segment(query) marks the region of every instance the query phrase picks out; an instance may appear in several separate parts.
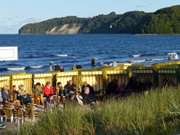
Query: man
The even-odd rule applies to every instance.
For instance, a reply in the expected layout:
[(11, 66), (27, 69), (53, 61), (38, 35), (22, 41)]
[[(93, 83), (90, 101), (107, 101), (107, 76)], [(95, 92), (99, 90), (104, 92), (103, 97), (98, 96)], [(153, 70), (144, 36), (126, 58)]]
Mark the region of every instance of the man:
[(16, 85), (13, 85), (12, 88), (12, 94), (13, 98), (12, 96), (13, 100), (13, 101), (17, 100), (18, 93)]
[(66, 85), (64, 87), (64, 92), (65, 96), (72, 100), (73, 96), (74, 97), (76, 90), (76, 86), (71, 79), (70, 81), (68, 81)]
[(31, 94), (27, 93), (24, 97), (23, 100), (23, 104), (26, 105), (32, 104), (32, 99)]
[(61, 82), (58, 82), (57, 84), (56, 91), (56, 95), (58, 95), (58, 103), (61, 102), (63, 103), (64, 101), (64, 96), (65, 96), (63, 87)]

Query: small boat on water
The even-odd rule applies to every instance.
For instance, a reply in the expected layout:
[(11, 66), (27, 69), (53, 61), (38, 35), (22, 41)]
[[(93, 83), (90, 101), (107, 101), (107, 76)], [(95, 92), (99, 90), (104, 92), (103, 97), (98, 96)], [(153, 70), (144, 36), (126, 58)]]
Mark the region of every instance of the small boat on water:
[(10, 71), (24, 71), (25, 69), (25, 67), (8, 67), (7, 69)]
[(31, 65), (33, 66), (29, 66), (28, 68), (35, 69), (39, 69), (43, 67), (43, 65)]

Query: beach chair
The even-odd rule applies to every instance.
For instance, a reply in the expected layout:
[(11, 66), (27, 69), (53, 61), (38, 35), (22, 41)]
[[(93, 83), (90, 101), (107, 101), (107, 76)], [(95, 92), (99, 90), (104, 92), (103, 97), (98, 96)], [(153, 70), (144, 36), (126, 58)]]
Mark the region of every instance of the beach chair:
[(40, 113), (45, 111), (45, 110), (44, 106), (35, 104), (33, 106), (33, 120), (34, 120), (38, 118)]
[(1, 103), (0, 108), (0, 122), (1, 124), (4, 120), (4, 114), (3, 109), (3, 105)]
[(13, 122), (13, 111), (14, 107), (13, 109), (13, 104), (9, 103), (5, 103), (3, 106), (3, 112), (4, 116), (3, 117), (5, 122), (10, 121), (12, 124)]
[(25, 106), (25, 110), (24, 117), (25, 118), (33, 119), (33, 104), (29, 104)]
[(14, 111), (14, 120), (15, 124), (19, 127), (20, 125), (24, 123), (24, 114), (25, 110), (23, 106), (15, 106)]

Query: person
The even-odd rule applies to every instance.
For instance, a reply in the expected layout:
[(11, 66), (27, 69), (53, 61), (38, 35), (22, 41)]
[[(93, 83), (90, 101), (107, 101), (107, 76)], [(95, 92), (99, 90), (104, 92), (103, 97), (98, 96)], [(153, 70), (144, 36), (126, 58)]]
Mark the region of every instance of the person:
[(54, 67), (54, 71), (60, 71), (60, 65), (56, 64)]
[(63, 87), (61, 82), (58, 82), (57, 85), (56, 89), (57, 95), (61, 96), (65, 96), (64, 95)]
[(7, 85), (3, 87), (2, 91), (1, 95), (2, 94), (3, 103), (7, 103), (9, 100), (9, 89)]
[(28, 94), (24, 95), (23, 100), (23, 104), (26, 105), (32, 104), (32, 99), (31, 94), (27, 93)]
[(64, 68), (61, 64), (60, 67), (60, 72), (64, 72)]
[(23, 101), (24, 103), (24, 98), (26, 94), (25, 92), (24, 85), (19, 85), (18, 88), (19, 88), (17, 96), (17, 100), (19, 100), (22, 106), (24, 104)]
[(45, 108), (49, 108), (48, 107), (50, 103), (50, 98), (53, 94), (53, 88), (51, 87), (51, 83), (50, 82), (46, 82), (46, 84), (44, 88), (43, 87), (43, 92), (45, 99), (46, 97), (45, 102), (44, 106), (45, 104)]
[(75, 93), (76, 89), (76, 85), (74, 84), (72, 80), (69, 80), (65, 86), (64, 87), (64, 93), (65, 97), (67, 97), (72, 100), (71, 98), (72, 98)]
[(91, 85), (86, 82), (84, 82), (84, 85), (83, 83), (81, 90), (82, 88), (82, 93), (84, 93), (85, 87), (89, 87), (90, 91), (90, 94), (95, 95), (95, 93), (94, 89)]
[(84, 105), (83, 100), (83, 98), (81, 94), (80, 90), (79, 88), (76, 92), (75, 97), (76, 102), (77, 101), (79, 105), (83, 106)]
[(72, 70), (76, 70), (84, 68), (80, 65), (78, 65), (74, 64), (72, 68)]
[(94, 67), (96, 66), (96, 58), (92, 58), (91, 61), (91, 66)]
[(16, 85), (13, 85), (12, 88), (12, 93), (13, 101), (17, 100), (18, 93)]
[(51, 62), (49, 64), (49, 69), (50, 73), (52, 71), (54, 71), (54, 64), (55, 63)]
[(84, 90), (82, 95), (83, 99), (83, 103), (86, 105), (94, 105), (96, 103), (96, 99), (95, 95), (91, 93), (90, 87), (86, 86), (85, 85)]
[(42, 101), (43, 101), (42, 98), (42, 88), (40, 83), (38, 83), (40, 82), (36, 83), (34, 89), (32, 90), (34, 98), (34, 103), (37, 104), (43, 104)]
[(57, 85), (56, 90), (58, 97), (58, 103), (61, 102), (65, 101), (64, 100), (64, 96), (65, 96), (63, 87), (61, 82), (58, 82)]

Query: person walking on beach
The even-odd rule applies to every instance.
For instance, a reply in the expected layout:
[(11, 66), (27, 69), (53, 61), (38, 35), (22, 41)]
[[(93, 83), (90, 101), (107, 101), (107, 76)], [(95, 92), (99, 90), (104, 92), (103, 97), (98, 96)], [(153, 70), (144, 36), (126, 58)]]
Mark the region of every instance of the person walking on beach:
[(49, 70), (50, 72), (54, 71), (54, 64), (55, 63), (51, 62), (49, 64)]

